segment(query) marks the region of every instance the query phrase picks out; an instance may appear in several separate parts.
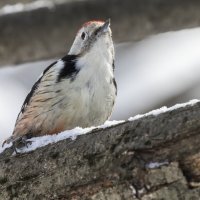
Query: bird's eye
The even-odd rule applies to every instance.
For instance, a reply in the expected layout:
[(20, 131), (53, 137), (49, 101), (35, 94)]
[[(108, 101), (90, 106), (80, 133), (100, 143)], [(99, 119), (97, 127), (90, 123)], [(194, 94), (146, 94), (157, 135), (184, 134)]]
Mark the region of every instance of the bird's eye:
[(82, 40), (84, 40), (86, 35), (85, 32), (82, 32), (81, 36)]

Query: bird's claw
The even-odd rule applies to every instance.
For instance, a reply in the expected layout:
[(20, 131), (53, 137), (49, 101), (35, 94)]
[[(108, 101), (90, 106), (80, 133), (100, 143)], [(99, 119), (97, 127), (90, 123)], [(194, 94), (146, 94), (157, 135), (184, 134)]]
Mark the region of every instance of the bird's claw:
[(14, 140), (13, 136), (9, 137), (8, 139), (4, 140), (3, 144), (2, 142), (2, 146), (3, 148), (5, 144), (8, 144), (14, 141)]
[(2, 142), (2, 146), (3, 148), (5, 144), (13, 143), (12, 144), (11, 148), (12, 148), (17, 155), (18, 153), (18, 152), (16, 148), (16, 144), (14, 138), (13, 140), (13, 136), (9, 137), (6, 141), (5, 139), (3, 143)]
[(17, 151), (17, 147), (21, 145), (19, 144), (24, 144), (21, 146), (26, 146), (27, 149), (29, 144), (31, 145), (32, 143), (32, 141), (27, 141), (27, 137), (25, 136), (14, 138), (13, 137), (12, 135), (11, 137), (4, 141), (2, 145), (3, 148), (5, 144), (13, 143), (12, 144), (11, 148), (12, 148), (16, 154), (20, 153)]
[(4, 146), (7, 142), (5, 139), (2, 144), (2, 147), (4, 147)]
[(22, 137), (21, 139), (21, 143), (23, 143), (28, 149), (28, 145), (31, 145), (32, 143), (33, 142), (29, 140), (28, 142), (27, 137)]

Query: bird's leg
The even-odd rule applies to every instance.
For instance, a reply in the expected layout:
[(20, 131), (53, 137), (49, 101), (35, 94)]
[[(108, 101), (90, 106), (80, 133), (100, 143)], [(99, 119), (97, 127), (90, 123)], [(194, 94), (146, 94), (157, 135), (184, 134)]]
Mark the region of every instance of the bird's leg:
[(32, 142), (33, 141), (27, 141), (27, 136), (24, 136), (20, 138), (22, 143), (28, 148), (29, 143), (31, 146)]
[(15, 141), (11, 141), (12, 143), (12, 148), (16, 154), (19, 154), (18, 150), (17, 152), (17, 147), (21, 148), (20, 147), (21, 145), (20, 144), (21, 142), (22, 146), (26, 146), (26, 148), (28, 148), (28, 144), (29, 144), (33, 143), (31, 141), (27, 141), (27, 136), (23, 136), (21, 137), (20, 137), (14, 140)]
[(20, 154), (19, 153), (17, 150), (16, 146), (16, 142), (14, 142), (16, 141), (12, 142), (12, 148), (16, 154)]
[(2, 147), (7, 143), (7, 144), (12, 143), (12, 146), (11, 147), (16, 154), (20, 153), (17, 151), (17, 147), (19, 138), (15, 138), (12, 136), (10, 137), (6, 140), (3, 142)]
[(13, 149), (13, 150), (17, 155), (18, 153), (18, 152), (16, 148), (16, 142), (14, 141), (16, 141), (13, 137), (13, 136), (9, 137), (8, 139), (3, 142), (2, 146), (3, 148), (5, 144), (13, 143), (12, 144), (11, 149)]
[(29, 144), (33, 143), (31, 141), (27, 141), (27, 136), (23, 136), (14, 138), (12, 135), (11, 137), (10, 137), (6, 140), (3, 142), (2, 147), (7, 143), (7, 144), (12, 143), (12, 146), (11, 147), (16, 154), (20, 154), (19, 153), (17, 150), (17, 146), (19, 149), (21, 145), (21, 147), (26, 146), (28, 149), (28, 144)]

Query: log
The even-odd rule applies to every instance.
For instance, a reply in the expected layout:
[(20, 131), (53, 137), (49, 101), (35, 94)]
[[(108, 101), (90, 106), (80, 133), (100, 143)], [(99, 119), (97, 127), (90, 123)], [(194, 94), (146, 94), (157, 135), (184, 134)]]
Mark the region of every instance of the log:
[[(44, 59), (60, 57), (67, 53), (75, 36), (77, 31), (84, 22), (93, 19), (104, 19), (111, 18), (111, 21), (114, 41), (117, 43), (127, 41), (132, 41), (139, 40), (150, 35), (163, 32), (188, 28), (196, 27), (200, 25), (200, 17), (199, 13), (200, 5), (200, 1), (196, 0), (169, 0), (165, 1), (161, 0), (100, 0), (89, 0), (77, 1), (67, 0), (62, 3), (58, 0), (52, 1), (53, 7), (42, 7), (37, 9), (27, 10), (6, 15), (1, 15), (1, 8), (0, 11), (0, 66)], [(29, 1), (30, 4), (34, 2)]]
[(103, 129), (96, 129), (89, 133), (84, 135), (78, 136), (76, 140), (67, 139), (42, 147), (30, 152), (13, 155), (11, 153), (11, 149), (6, 149), (0, 156), (0, 195), (1, 199), (57, 199), (88, 200), (119, 200), (123, 199), (130, 200), (197, 200), (200, 196), (200, 147), (199, 143), (200, 139), (200, 102), (193, 105), (189, 105), (157, 115), (150, 115)]

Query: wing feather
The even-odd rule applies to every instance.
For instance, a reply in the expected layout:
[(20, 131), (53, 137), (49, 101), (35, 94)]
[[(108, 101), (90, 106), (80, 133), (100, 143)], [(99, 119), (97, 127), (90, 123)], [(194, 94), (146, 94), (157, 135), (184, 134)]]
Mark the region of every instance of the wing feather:
[[(63, 79), (68, 78), (72, 81), (74, 80), (76, 76), (79, 71), (79, 69), (76, 69), (76, 65), (75, 64), (78, 56), (74, 55), (66, 55), (61, 59), (57, 61), (54, 62), (45, 69), (43, 73), (36, 82), (33, 86), (31, 90), (26, 97), (24, 101), (19, 114), (18, 115), (15, 125), (17, 124), (17, 123), (21, 118), (23, 114), (26, 110), (28, 105), (29, 105), (33, 98), (33, 97), (36, 93), (36, 92), (41, 95), (47, 93), (47, 94), (51, 92), (54, 93), (59, 93), (60, 91), (59, 89), (55, 91), (52, 90), (52, 80), (54, 80), (55, 78), (55, 84), (57, 84), (63, 80)], [(39, 101), (42, 102), (46, 101), (48, 99), (34, 99), (35, 102)], [(37, 90), (41, 84), (42, 84), (43, 91), (38, 91)], [(58, 67), (57, 68), (57, 74), (54, 73), (56, 73), (56, 72), (50, 69)], [(43, 89), (46, 88), (51, 88), (52, 91), (46, 90)], [(58, 76), (56, 77), (58, 78), (53, 77), (56, 75)], [(43, 78), (45, 75), (45, 79)]]
[(43, 77), (48, 71), (50, 69), (58, 62), (56, 61), (54, 62), (45, 69), (42, 74), (32, 87), (30, 91), (26, 97), (24, 101), (20, 111), (17, 117), (16, 123), (19, 120), (21, 115), (25, 112), (26, 108), (35, 92), (39, 85), (41, 81), (41, 80)]

